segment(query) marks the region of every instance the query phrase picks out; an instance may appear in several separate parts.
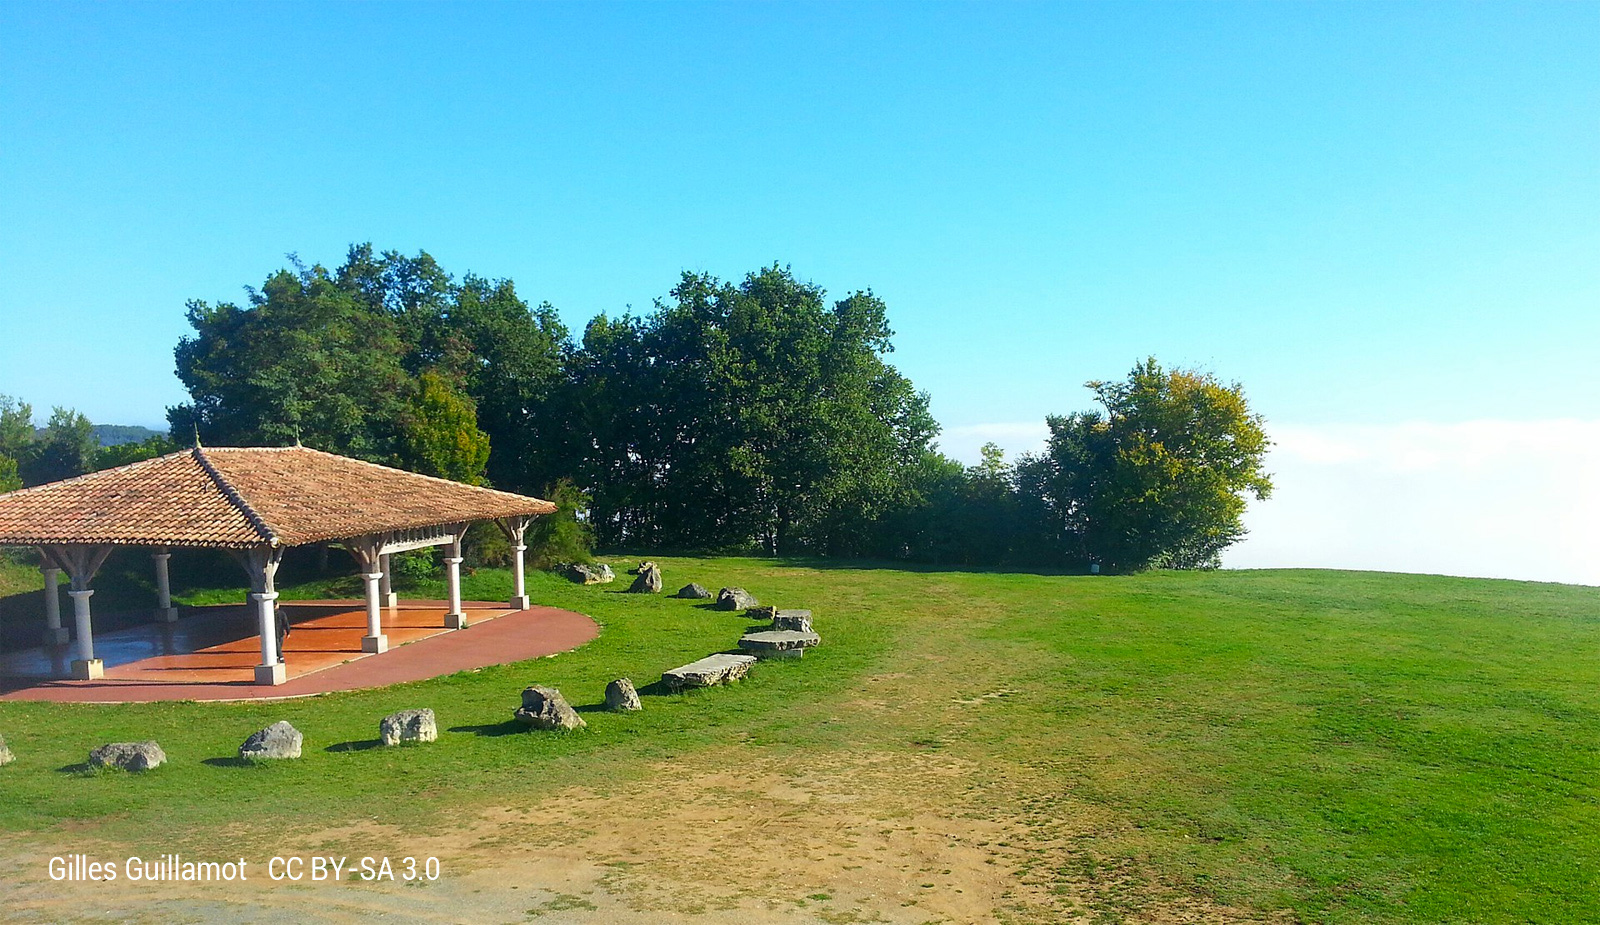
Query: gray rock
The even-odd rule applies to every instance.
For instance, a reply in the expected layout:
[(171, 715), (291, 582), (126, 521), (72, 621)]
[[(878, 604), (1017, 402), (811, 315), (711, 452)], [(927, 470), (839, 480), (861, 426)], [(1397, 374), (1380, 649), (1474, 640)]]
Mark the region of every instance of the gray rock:
[(630, 679), (626, 678), (620, 678), (609, 683), (605, 691), (605, 704), (607, 709), (614, 712), (638, 711), (643, 708), (635, 688)]
[(628, 590), (629, 593), (657, 593), (661, 591), (663, 586), (663, 580), (660, 568), (653, 563), (646, 563), (641, 566), (638, 576)]
[(776, 606), (759, 606), (748, 608), (745, 613), (746, 617), (756, 620), (765, 620), (770, 622), (776, 618), (777, 610)]
[(657, 564), (652, 561), (645, 560), (641, 562), (638, 566), (627, 571), (632, 575), (638, 575), (651, 568), (660, 568)]
[(778, 610), (773, 619), (773, 630), (787, 630), (801, 632), (812, 632), (812, 611), (803, 609), (790, 609), (786, 610)]
[(156, 741), (146, 741), (133, 743), (112, 743), (99, 746), (89, 753), (89, 765), (96, 767), (114, 767), (132, 771), (142, 771), (152, 769), (166, 762), (166, 756)]
[(437, 740), (437, 727), (435, 713), (430, 709), (408, 709), (391, 714), (380, 721), (380, 738), (384, 746), (391, 746), (406, 742), (432, 742)]
[(534, 728), (554, 730), (572, 730), (586, 727), (586, 723), (564, 698), (558, 689), (531, 685), (522, 692), (522, 706), (514, 712), (514, 718)]
[(708, 599), (713, 596), (705, 587), (697, 583), (690, 583), (682, 588), (677, 592), (676, 597), (683, 599)]
[(279, 721), (251, 735), (238, 749), (238, 758), (252, 760), (283, 759), (296, 759), (301, 757), (303, 740), (303, 735), (286, 721)]
[(608, 564), (592, 565), (578, 563), (572, 563), (562, 567), (561, 572), (573, 582), (587, 585), (613, 582), (616, 576)]
[(812, 632), (803, 632), (788, 630), (768, 630), (746, 634), (739, 642), (740, 648), (760, 658), (798, 658), (802, 656), (805, 649), (820, 643), (820, 637)]
[(6, 744), (3, 736), (0, 736), (0, 767), (10, 763), (14, 760), (14, 755)]
[(724, 587), (718, 594), (716, 604), (718, 609), (729, 611), (739, 611), (746, 610), (759, 605), (759, 601), (745, 590), (737, 587)]
[(672, 692), (694, 687), (707, 687), (742, 679), (756, 660), (755, 656), (718, 653), (664, 673), (662, 679), (665, 686)]

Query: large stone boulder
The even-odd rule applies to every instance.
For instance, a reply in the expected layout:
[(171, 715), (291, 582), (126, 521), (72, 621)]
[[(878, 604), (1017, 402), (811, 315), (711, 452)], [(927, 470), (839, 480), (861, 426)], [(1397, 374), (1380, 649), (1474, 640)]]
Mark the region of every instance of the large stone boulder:
[(704, 586), (697, 583), (690, 583), (682, 588), (677, 592), (676, 597), (683, 599), (710, 599), (713, 595)]
[(94, 767), (112, 767), (132, 771), (142, 771), (152, 769), (165, 763), (166, 757), (158, 743), (153, 741), (129, 743), (112, 743), (99, 746), (89, 753), (88, 763)]
[(787, 609), (777, 611), (772, 620), (772, 629), (812, 633), (812, 612), (807, 609)]
[(662, 680), (665, 686), (673, 692), (696, 687), (708, 687), (742, 679), (756, 660), (755, 656), (718, 653), (664, 673)]
[(303, 734), (286, 721), (279, 721), (251, 735), (238, 749), (239, 758), (249, 760), (295, 759), (302, 757)]
[(605, 692), (605, 705), (608, 710), (616, 712), (638, 711), (642, 709), (640, 699), (634, 686), (629, 678), (621, 678), (612, 681), (607, 686)]
[(514, 712), (514, 718), (534, 728), (553, 730), (572, 730), (586, 727), (586, 723), (566, 700), (558, 689), (539, 686), (529, 686), (522, 693), (522, 706)]
[(737, 587), (724, 587), (719, 591), (716, 603), (717, 609), (729, 611), (744, 611), (759, 605), (759, 601), (745, 590)]
[(437, 725), (434, 711), (430, 709), (408, 709), (391, 714), (380, 721), (380, 738), (384, 746), (391, 746), (406, 742), (432, 742), (437, 740)]
[(632, 575), (639, 575), (648, 569), (653, 568), (660, 568), (657, 564), (652, 561), (645, 560), (641, 562), (638, 566), (627, 571)]
[(757, 606), (746, 610), (745, 614), (749, 619), (771, 621), (775, 619), (778, 609), (774, 606)]
[(659, 566), (653, 563), (644, 563), (636, 578), (628, 590), (629, 593), (659, 593), (663, 587), (663, 577)]
[(10, 763), (14, 760), (14, 755), (6, 744), (3, 736), (0, 736), (0, 767)]
[(577, 563), (572, 563), (562, 567), (560, 572), (574, 582), (587, 585), (614, 582), (615, 575), (610, 566), (602, 564), (592, 565)]

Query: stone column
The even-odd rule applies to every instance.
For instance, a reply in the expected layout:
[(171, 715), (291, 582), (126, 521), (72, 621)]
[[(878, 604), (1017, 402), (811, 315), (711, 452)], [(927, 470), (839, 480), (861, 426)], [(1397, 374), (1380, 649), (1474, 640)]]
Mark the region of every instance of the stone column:
[(370, 653), (384, 653), (387, 649), (387, 639), (381, 628), (380, 583), (383, 572), (366, 572), (361, 575), (365, 582), (367, 633), (362, 640), (362, 651)]
[(468, 625), (461, 606), (460, 569), (463, 559), (461, 552), (461, 542), (459, 536), (450, 546), (450, 555), (443, 558), (447, 568), (447, 579), (449, 599), (449, 611), (445, 617), (445, 627), (452, 629), (465, 629)]
[(398, 602), (397, 595), (392, 588), (392, 567), (390, 554), (382, 554), (380, 558), (380, 568), (382, 575), (380, 589), (381, 600), (384, 607), (391, 608), (396, 607)]
[(249, 596), (257, 611), (262, 663), (255, 668), (255, 683), (259, 685), (277, 685), (286, 681), (286, 666), (280, 660), (277, 646), (276, 603), (278, 595), (275, 591), (251, 592)]
[(156, 615), (157, 619), (166, 622), (177, 622), (177, 609), (172, 606), (168, 564), (171, 557), (169, 552), (163, 551), (153, 554), (157, 582), (158, 604)]
[(83, 680), (97, 679), (103, 676), (103, 661), (94, 657), (91, 621), (90, 598), (94, 594), (94, 590), (73, 588), (67, 594), (73, 599), (76, 634), (76, 658), (71, 663), (71, 671), (73, 678)]
[(514, 609), (525, 610), (530, 607), (530, 601), (525, 588), (525, 553), (527, 546), (520, 541), (512, 546), (513, 556), (513, 596), (510, 604)]
[(58, 582), (59, 569), (42, 565), (41, 569), (44, 579), (44, 605), (47, 625), (43, 639), (45, 646), (61, 646), (69, 643), (70, 635), (67, 629), (62, 626), (61, 619)]

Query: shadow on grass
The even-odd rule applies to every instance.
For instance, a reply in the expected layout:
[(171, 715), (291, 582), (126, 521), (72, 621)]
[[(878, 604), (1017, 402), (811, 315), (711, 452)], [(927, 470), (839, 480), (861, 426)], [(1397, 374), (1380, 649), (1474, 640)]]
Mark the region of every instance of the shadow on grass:
[(523, 733), (529, 730), (529, 726), (514, 719), (510, 719), (499, 723), (455, 726), (448, 729), (451, 733), (470, 733), (478, 736), (489, 737), (497, 737)]
[(371, 739), (342, 742), (326, 747), (324, 751), (330, 753), (335, 753), (363, 751), (381, 747), (382, 743), (380, 739)]
[(80, 762), (59, 767), (55, 770), (59, 773), (77, 775), (86, 775), (95, 773), (96, 769), (87, 762)]
[(675, 693), (668, 688), (662, 680), (659, 679), (649, 684), (637, 687), (636, 691), (641, 697), (650, 696), (666, 696)]
[(203, 759), (201, 763), (208, 766), (223, 768), (235, 768), (256, 767), (263, 763), (234, 756)]

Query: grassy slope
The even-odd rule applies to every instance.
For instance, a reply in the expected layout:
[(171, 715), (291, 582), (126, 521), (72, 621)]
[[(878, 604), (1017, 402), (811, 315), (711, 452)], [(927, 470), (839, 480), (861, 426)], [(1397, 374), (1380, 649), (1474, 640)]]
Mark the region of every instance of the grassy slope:
[[(449, 825), (452, 808), (501, 803), (596, 779), (648, 774), (659, 759), (731, 744), (801, 757), (823, 750), (905, 754), (936, 748), (983, 769), (967, 785), (972, 808), (1024, 821), (1040, 840), (1067, 844), (1029, 877), (1085, 879), (1111, 869), (1264, 911), (1288, 906), (1315, 921), (1600, 920), (1600, 817), (1594, 784), (1600, 765), (1600, 590), (1419, 576), (1283, 571), (1096, 578), (819, 567), (748, 560), (666, 559), (668, 583), (743, 584), (768, 602), (815, 608), (827, 644), (800, 663), (764, 665), (740, 688), (649, 699), (643, 715), (586, 714), (591, 730), (574, 736), (502, 734), (522, 684), (556, 684), (578, 704), (597, 703), (606, 680), (625, 674), (644, 684), (663, 669), (732, 644), (745, 621), (682, 601), (631, 596), (536, 576), (534, 600), (591, 613), (606, 625), (599, 640), (573, 654), (388, 689), (267, 705), (172, 704), (100, 707), (0, 703), (0, 729), (19, 757), (0, 773), (0, 831), (50, 833), (64, 820), (97, 820), (97, 835), (136, 843), (173, 822), (196, 849), (218, 838), (264, 838), (231, 825), (247, 809), (299, 826), (374, 818), (420, 828)], [(145, 777), (64, 772), (101, 740), (157, 737), (173, 763)], [(422, 704), (440, 711), (442, 743), (402, 752), (330, 747), (370, 741), (384, 712)], [(284, 717), (307, 733), (307, 757), (289, 765), (247, 769), (225, 761), (248, 732)], [(468, 579), (467, 597), (492, 600), (508, 593), (505, 574), (485, 571)], [(849, 707), (870, 681), (878, 707)], [(318, 597), (326, 588), (311, 583), (291, 590)]]

